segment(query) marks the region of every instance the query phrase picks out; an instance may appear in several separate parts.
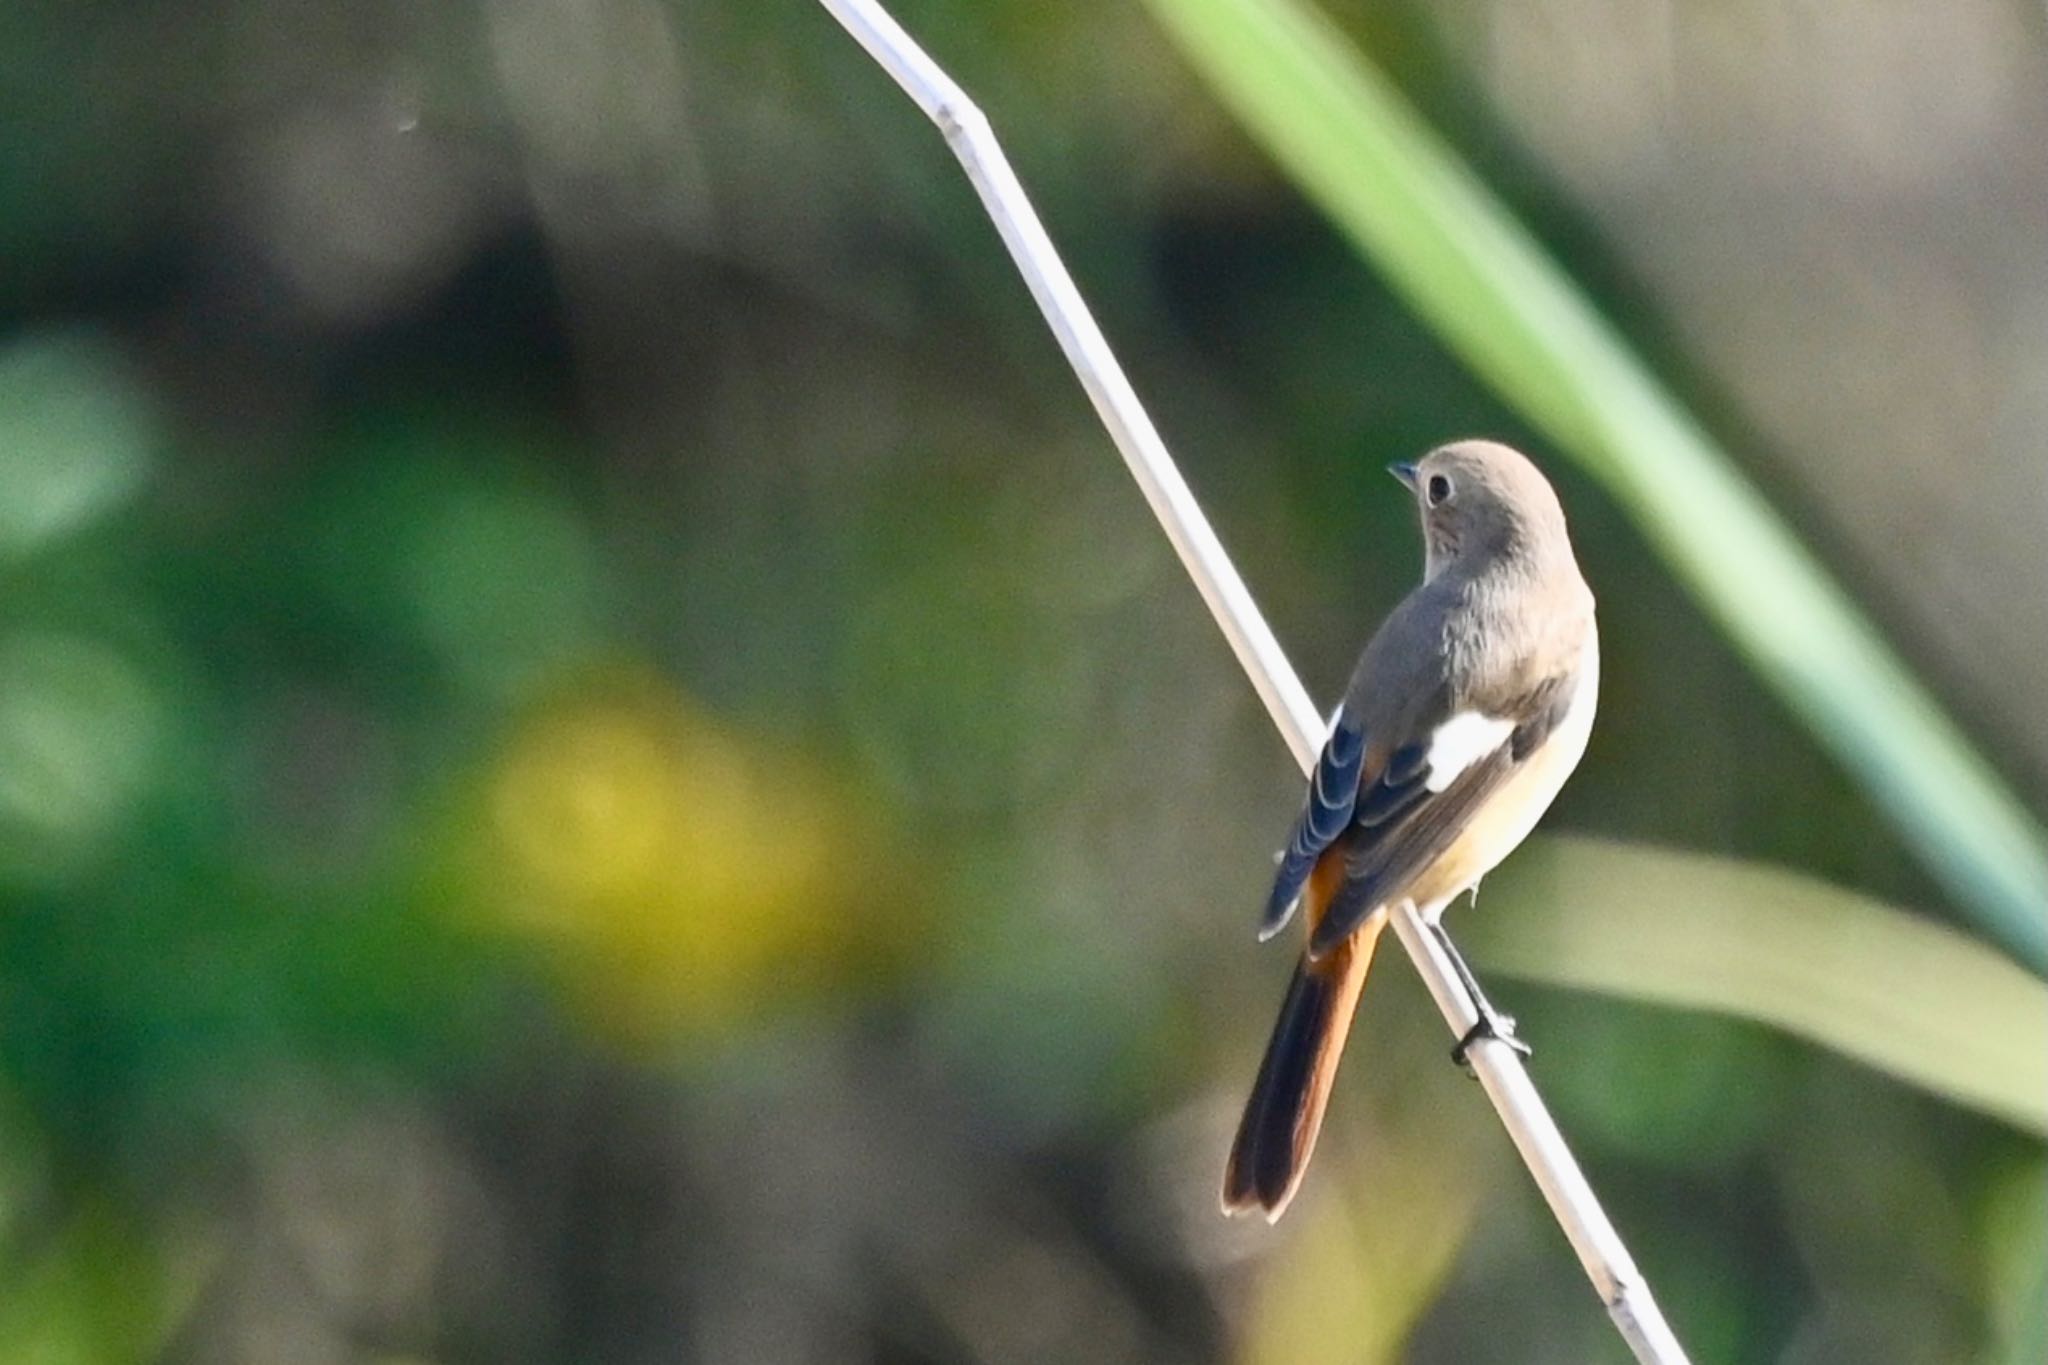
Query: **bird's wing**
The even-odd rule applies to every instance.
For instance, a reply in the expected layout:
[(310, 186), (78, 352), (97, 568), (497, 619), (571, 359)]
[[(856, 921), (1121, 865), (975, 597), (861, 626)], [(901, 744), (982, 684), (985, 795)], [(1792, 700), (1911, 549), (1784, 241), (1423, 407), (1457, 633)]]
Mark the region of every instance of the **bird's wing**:
[(1351, 824), (1365, 766), (1366, 746), (1362, 724), (1340, 706), (1310, 781), (1304, 807), (1281, 854), (1274, 884), (1258, 930), (1261, 941), (1271, 937), (1287, 924), (1316, 861)]
[(1476, 814), (1541, 746), (1569, 710), (1579, 683), (1576, 668), (1544, 679), (1494, 709), (1464, 709), (1435, 722), (1424, 733), (1396, 748), (1376, 778), (1364, 784), (1352, 806), (1350, 824), (1342, 835), (1346, 880), (1311, 933), (1310, 954), (1320, 955), (1349, 936), (1374, 910), (1398, 898), (1453, 845)]

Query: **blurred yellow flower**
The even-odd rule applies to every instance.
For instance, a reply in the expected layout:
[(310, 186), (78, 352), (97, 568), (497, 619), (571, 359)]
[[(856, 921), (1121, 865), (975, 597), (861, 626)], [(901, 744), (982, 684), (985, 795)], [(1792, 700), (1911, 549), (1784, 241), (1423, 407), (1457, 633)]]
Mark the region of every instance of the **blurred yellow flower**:
[(862, 892), (868, 869), (847, 803), (811, 760), (735, 734), (690, 705), (667, 684), (642, 680), (580, 692), (541, 708), (518, 729), (488, 779), (484, 883), (495, 918), (556, 954), (593, 1021), (616, 1035), (642, 1040), (681, 1031), (716, 1032), (773, 1011), (844, 972), (858, 927), (848, 902)]

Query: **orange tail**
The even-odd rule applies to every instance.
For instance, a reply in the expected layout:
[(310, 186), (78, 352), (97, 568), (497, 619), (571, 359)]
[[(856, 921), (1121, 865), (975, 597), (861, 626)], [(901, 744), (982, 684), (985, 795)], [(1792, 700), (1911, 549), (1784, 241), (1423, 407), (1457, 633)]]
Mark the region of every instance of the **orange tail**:
[(1336, 1071), (1385, 915), (1376, 912), (1352, 937), (1313, 962), (1305, 956), (1295, 970), (1226, 1165), (1221, 1202), (1228, 1213), (1261, 1208), (1269, 1221), (1277, 1221), (1295, 1194), (1315, 1146)]

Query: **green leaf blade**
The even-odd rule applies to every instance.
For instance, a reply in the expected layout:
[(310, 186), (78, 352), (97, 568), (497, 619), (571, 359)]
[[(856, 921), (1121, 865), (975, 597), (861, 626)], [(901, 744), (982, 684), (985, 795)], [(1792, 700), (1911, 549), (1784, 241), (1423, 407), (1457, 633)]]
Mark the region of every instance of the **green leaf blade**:
[(1757, 1021), (1825, 1046), (1929, 1092), (2048, 1139), (2048, 984), (1975, 940), (1927, 920), (1799, 874), (1735, 860), (1572, 837), (1535, 840), (1487, 880), (1487, 906), (1460, 926), (1487, 968), (1524, 979), (1669, 1007), (1710, 1011)]

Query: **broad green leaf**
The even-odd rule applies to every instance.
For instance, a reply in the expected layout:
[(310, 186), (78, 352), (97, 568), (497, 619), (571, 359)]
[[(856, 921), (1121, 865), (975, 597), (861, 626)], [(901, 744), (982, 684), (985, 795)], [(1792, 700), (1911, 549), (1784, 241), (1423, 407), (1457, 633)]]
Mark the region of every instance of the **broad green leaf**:
[(1492, 910), (1461, 918), (1457, 926), (1482, 966), (1516, 977), (1662, 1005), (1719, 1012), (1770, 1024), (1866, 1063), (1894, 1077), (2042, 1136), (2048, 1136), (2048, 984), (1968, 936), (1805, 876), (1733, 860), (1577, 838), (1555, 837), (1533, 841), (1487, 880), (1483, 897)]
[(1321, 16), (1288, 0), (1147, 0), (1166, 29), (1238, 118), (1440, 337), (1532, 423), (1601, 480), (1736, 647), (1861, 783), (1977, 923), (2036, 971), (2048, 972), (2048, 837), (1780, 518), (1447, 144), (1426, 127), (1388, 80)]

